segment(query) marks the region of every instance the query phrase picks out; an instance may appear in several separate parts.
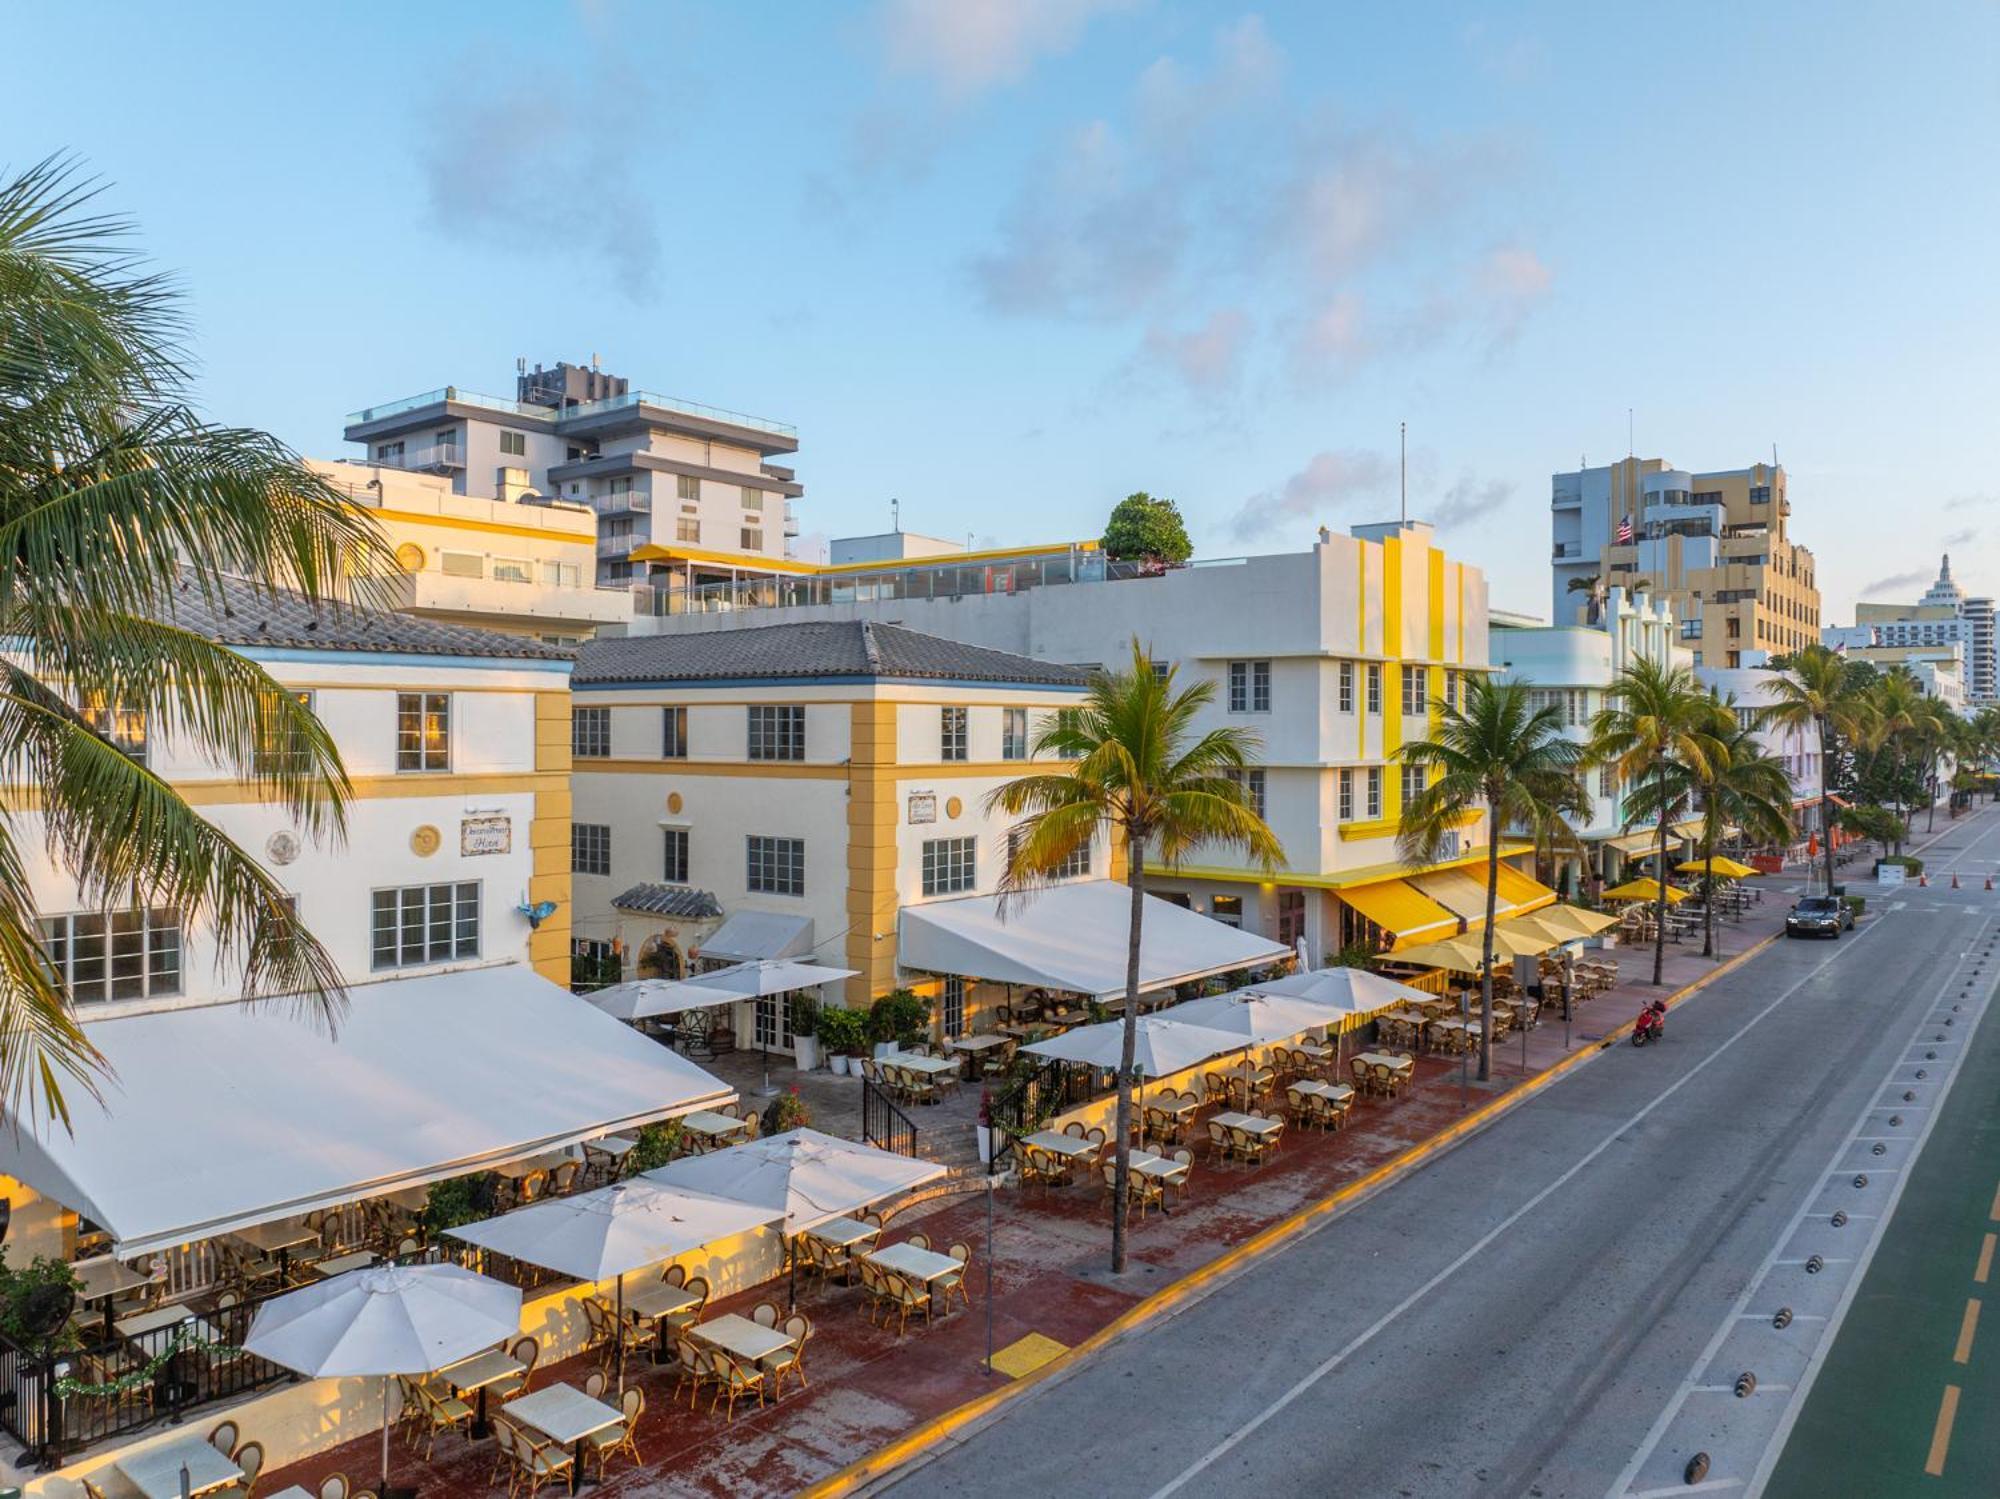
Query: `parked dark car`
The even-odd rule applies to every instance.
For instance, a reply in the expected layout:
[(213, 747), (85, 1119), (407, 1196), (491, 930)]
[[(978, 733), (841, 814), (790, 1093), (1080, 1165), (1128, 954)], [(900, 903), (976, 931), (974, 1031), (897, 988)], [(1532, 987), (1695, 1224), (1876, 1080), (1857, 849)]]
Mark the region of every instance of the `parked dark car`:
[(1824, 935), (1837, 939), (1842, 929), (1851, 929), (1855, 923), (1853, 913), (1845, 902), (1830, 896), (1808, 896), (1799, 900), (1787, 915), (1785, 924), (1787, 937)]

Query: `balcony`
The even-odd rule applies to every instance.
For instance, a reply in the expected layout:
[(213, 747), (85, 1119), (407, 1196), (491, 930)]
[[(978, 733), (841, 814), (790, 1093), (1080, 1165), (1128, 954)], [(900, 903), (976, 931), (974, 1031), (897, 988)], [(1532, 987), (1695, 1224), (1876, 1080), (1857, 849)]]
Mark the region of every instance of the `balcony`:
[(465, 469), (463, 454), (456, 444), (436, 444), (407, 448), (401, 453), (377, 456), (372, 461), (379, 466), (413, 472), (436, 473), (452, 473)]
[(1552, 552), (1552, 560), (1557, 562), (1580, 559), (1582, 555), (1581, 542), (1560, 542), (1553, 545)]
[(1557, 492), (1552, 496), (1551, 509), (1573, 509), (1580, 508), (1581, 502), (1581, 492), (1573, 493)]
[(596, 556), (601, 559), (617, 559), (627, 557), (637, 547), (648, 543), (649, 537), (629, 535), (601, 536), (596, 539)]
[(631, 490), (591, 496), (591, 505), (600, 516), (626, 513), (641, 514), (650, 514), (652, 510), (652, 497), (648, 491)]

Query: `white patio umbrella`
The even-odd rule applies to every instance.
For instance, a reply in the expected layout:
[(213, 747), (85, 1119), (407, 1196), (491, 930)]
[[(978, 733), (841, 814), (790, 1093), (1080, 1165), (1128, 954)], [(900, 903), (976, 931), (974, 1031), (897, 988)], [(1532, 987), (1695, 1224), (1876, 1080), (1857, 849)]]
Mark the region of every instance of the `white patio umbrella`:
[(1345, 1031), (1379, 1014), (1402, 1005), (1430, 1001), (1437, 997), (1369, 970), (1343, 966), (1300, 972), (1257, 984), (1236, 994), (1249, 993), (1298, 1001), (1331, 1011), (1336, 1045), (1336, 1069), (1345, 1064), (1340, 1052)]
[(629, 1022), (735, 1002), (737, 995), (718, 994), (713, 986), (703, 986), (690, 981), (644, 978), (608, 986), (583, 997), (591, 1004), (614, 1018)]
[[(623, 1326), (622, 1278), (628, 1272), (658, 1263), (712, 1242), (779, 1221), (781, 1213), (705, 1193), (675, 1188), (640, 1178), (579, 1194), (544, 1200), (497, 1217), (449, 1230), (453, 1238), (590, 1283), (616, 1277), (617, 1322)], [(622, 1391), (623, 1336), (617, 1354), (618, 1374)]]
[[(1169, 1011), (1137, 1019), (1133, 1065), (1140, 1081), (1139, 1095), (1141, 1140), (1144, 1132), (1143, 1079), (1170, 1076), (1217, 1056), (1241, 1050), (1249, 1043), (1241, 1036), (1171, 1017), (1173, 1012), (1186, 1007), (1177, 1005)], [(1114, 1070), (1121, 1065), (1123, 1053), (1123, 1021), (1110, 1021), (1075, 1029), (1022, 1049), (1034, 1054)]]
[(948, 1174), (943, 1165), (828, 1135), (809, 1128), (801, 1128), (697, 1156), (683, 1157), (638, 1178), (665, 1186), (712, 1194), (782, 1214), (786, 1239), (834, 1218), (849, 1214)]
[(387, 1490), (389, 1461), (389, 1381), (392, 1376), (424, 1374), (463, 1359), (519, 1332), (522, 1296), (519, 1289), (450, 1264), (370, 1267), (340, 1275), (270, 1300), (256, 1313), (243, 1349), (310, 1377), (382, 1377), (382, 1488)]
[(694, 976), (685, 982), (701, 987), (725, 990), (735, 999), (750, 999), (812, 987), (852, 976), (859, 971), (787, 959), (760, 959), (737, 964)]
[(1281, 1041), (1339, 1022), (1337, 1016), (1329, 1014), (1329, 1007), (1298, 998), (1267, 994), (1257, 990), (1241, 990), (1186, 1002), (1164, 1012), (1168, 1018), (1227, 1032), (1254, 1044)]

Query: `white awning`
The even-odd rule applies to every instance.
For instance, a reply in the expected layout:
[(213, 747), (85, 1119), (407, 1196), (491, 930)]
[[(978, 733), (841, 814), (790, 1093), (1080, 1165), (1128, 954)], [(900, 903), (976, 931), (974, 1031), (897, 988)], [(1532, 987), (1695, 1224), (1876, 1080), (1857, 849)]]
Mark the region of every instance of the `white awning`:
[(684, 1156), (643, 1175), (640, 1180), (690, 1191), (706, 1193), (782, 1214), (787, 1235), (805, 1231), (838, 1216), (853, 1213), (946, 1175), (947, 1168), (933, 1161), (907, 1156), (804, 1127), (697, 1156)]
[(814, 922), (809, 916), (752, 911), (739, 911), (732, 914), (697, 949), (701, 958), (745, 962), (763, 959), (810, 958), (813, 950)]
[(102, 1107), (86, 1099), (73, 1102), (73, 1134), (54, 1124), (0, 1133), (0, 1170), (104, 1226), (125, 1255), (201, 1240), (261, 1223), (472, 1172), (727, 1100), (732, 1090), (691, 1062), (594, 1009), (520, 964), (356, 985), (335, 1036), (277, 1007), (231, 1003), (92, 1022), (85, 1031), (111, 1064)]
[[(904, 968), (1056, 989), (1105, 1000), (1124, 994), (1131, 891), (1109, 880), (1058, 885), (1003, 904), (999, 896), (972, 896), (903, 907), (899, 915), (899, 962)], [(1290, 949), (1160, 899), (1146, 895), (1141, 926), (1140, 989), (1145, 991), (1291, 957)]]

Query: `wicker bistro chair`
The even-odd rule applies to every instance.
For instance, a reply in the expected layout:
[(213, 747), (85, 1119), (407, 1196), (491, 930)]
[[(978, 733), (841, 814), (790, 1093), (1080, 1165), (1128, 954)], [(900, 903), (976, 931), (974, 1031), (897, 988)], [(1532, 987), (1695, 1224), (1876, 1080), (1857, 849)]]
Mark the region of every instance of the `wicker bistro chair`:
[(791, 1345), (760, 1360), (774, 1400), (782, 1398), (786, 1378), (794, 1378), (802, 1389), (807, 1387), (802, 1361), (805, 1346), (812, 1334), (812, 1320), (803, 1314), (794, 1314), (785, 1319), (780, 1329), (794, 1340)]
[(627, 1455), (635, 1467), (641, 1465), (641, 1458), (636, 1445), (636, 1429), (645, 1405), (644, 1391), (636, 1386), (625, 1388), (618, 1400), (623, 1419), (616, 1425), (594, 1434), (586, 1440), (584, 1454), (587, 1463), (594, 1463), (601, 1480), (611, 1459), (621, 1454)]
[[(1160, 1181), (1135, 1169), (1129, 1172), (1127, 1218), (1136, 1210), (1142, 1222), (1148, 1207), (1163, 1207), (1163, 1196)], [(1100, 1167), (1107, 1203), (1115, 1197), (1116, 1163), (1107, 1161)]]
[(531, 1496), (550, 1483), (568, 1479), (573, 1465), (571, 1454), (551, 1439), (539, 1441), (524, 1428), (512, 1425), (509, 1440), (514, 1460), (509, 1483), (510, 1496), (524, 1486)]
[(676, 1377), (672, 1397), (677, 1401), (683, 1385), (690, 1389), (690, 1410), (693, 1410), (702, 1388), (709, 1381), (710, 1376), (702, 1350), (683, 1333), (676, 1332), (669, 1341), (674, 1360), (673, 1367)]
[(539, 1357), (540, 1346), (538, 1340), (530, 1336), (520, 1336), (506, 1350), (508, 1356), (521, 1366), (520, 1371), (494, 1382), (489, 1388), (489, 1402), (512, 1399), (528, 1391), (534, 1370)]
[(252, 1440), (242, 1443), (231, 1455), (231, 1461), (241, 1470), (243, 1477), (240, 1483), (231, 1485), (223, 1492), (238, 1499), (249, 1499), (266, 1461), (265, 1449), (260, 1442)]
[(761, 1398), (765, 1379), (764, 1371), (754, 1365), (741, 1362), (720, 1349), (697, 1350), (703, 1358), (714, 1388), (710, 1408), (711, 1414), (717, 1402), (726, 1402), (726, 1419), (732, 1423), (734, 1406), (737, 1400), (746, 1395)]
[(350, 1482), (344, 1473), (335, 1472), (322, 1479), (315, 1490), (317, 1499), (349, 1499), (351, 1488)]
[(240, 1436), (240, 1427), (234, 1419), (226, 1419), (214, 1427), (208, 1434), (206, 1439), (212, 1447), (225, 1456), (231, 1455), (237, 1446)]
[(775, 1302), (764, 1301), (754, 1304), (749, 1313), (749, 1319), (758, 1326), (771, 1329), (776, 1327), (780, 1316), (779, 1308)]
[(1206, 1121), (1211, 1162), (1218, 1164), (1225, 1162), (1234, 1154), (1234, 1144), (1228, 1127), (1213, 1119)]

